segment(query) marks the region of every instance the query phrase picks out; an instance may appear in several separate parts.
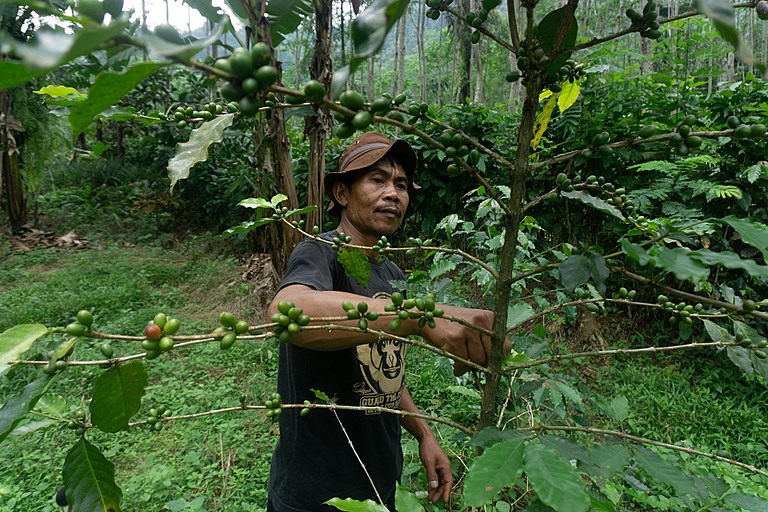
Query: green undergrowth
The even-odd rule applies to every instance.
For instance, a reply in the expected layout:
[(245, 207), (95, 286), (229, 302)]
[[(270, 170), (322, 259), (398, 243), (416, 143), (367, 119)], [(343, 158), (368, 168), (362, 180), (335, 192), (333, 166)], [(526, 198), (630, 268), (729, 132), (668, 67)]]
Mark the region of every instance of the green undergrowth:
[[(20, 323), (32, 322), (61, 327), (73, 320), (78, 309), (92, 309), (95, 319), (93, 328), (104, 333), (137, 335), (159, 310), (182, 320), (181, 334), (211, 332), (223, 307), (255, 323), (264, 306), (252, 297), (250, 284), (241, 280), (242, 269), (231, 259), (203, 253), (191, 245), (175, 251), (154, 247), (106, 247), (69, 252), (39, 250), (14, 254), (0, 264), (0, 331)], [(111, 435), (92, 429), (86, 435), (116, 467), (116, 481), (123, 491), (123, 509), (141, 511), (187, 510), (263, 510), (271, 454), (278, 430), (264, 415), (253, 411), (236, 411), (171, 422), (158, 433), (144, 425)], [(176, 416), (238, 406), (243, 396), (249, 404), (262, 404), (265, 396), (275, 390), (277, 353), (276, 343), (240, 341), (229, 351), (221, 351), (215, 342), (172, 351), (155, 360), (145, 361), (150, 379), (139, 412), (131, 421), (146, 421), (149, 409), (163, 404)], [(61, 471), (65, 456), (78, 437), (62, 423), (21, 435), (12, 435), (0, 444), (0, 460), (15, 462), (0, 465), (0, 512), (60, 510), (54, 504), (54, 493), (61, 484)], [(78, 398), (91, 389), (93, 380), (102, 370), (94, 368), (71, 367), (54, 381), (52, 391), (66, 400), (69, 417), (86, 405)], [(21, 385), (40, 375), (39, 369), (25, 368), (0, 377), (0, 403), (18, 392)], [(83, 337), (76, 348), (75, 359), (97, 359), (97, 342)], [(134, 341), (112, 341), (117, 356), (141, 351)], [(61, 341), (61, 335), (50, 335), (40, 340), (27, 355), (48, 349)]]
[(599, 369), (593, 387), (598, 392), (606, 396), (626, 396), (629, 404), (629, 416), (623, 425), (626, 432), (656, 441), (673, 444), (683, 441), (700, 450), (715, 453), (729, 454), (733, 459), (763, 468), (768, 467), (768, 444), (765, 437), (768, 432), (768, 388), (755, 377), (747, 377), (729, 361), (725, 353), (706, 350), (691, 350), (676, 356), (635, 357), (627, 358), (620, 356)]

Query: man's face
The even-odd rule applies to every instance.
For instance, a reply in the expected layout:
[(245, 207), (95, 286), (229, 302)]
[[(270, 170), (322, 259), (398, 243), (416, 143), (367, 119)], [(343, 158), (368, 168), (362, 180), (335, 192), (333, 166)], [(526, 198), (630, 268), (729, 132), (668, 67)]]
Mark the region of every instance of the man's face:
[(342, 220), (351, 223), (363, 236), (372, 236), (376, 238), (394, 233), (399, 227), (409, 203), (407, 175), (400, 164), (382, 160), (367, 169), (359, 171), (352, 184), (348, 186), (342, 183), (337, 183), (334, 190), (340, 205), (346, 207), (342, 214)]

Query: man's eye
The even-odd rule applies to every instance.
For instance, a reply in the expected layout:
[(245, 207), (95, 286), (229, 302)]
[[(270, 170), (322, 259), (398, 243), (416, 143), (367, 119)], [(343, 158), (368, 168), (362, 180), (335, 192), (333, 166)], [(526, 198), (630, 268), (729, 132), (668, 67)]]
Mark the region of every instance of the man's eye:
[(407, 185), (402, 183), (398, 183), (400, 184), (397, 184), (397, 188), (401, 190), (407, 190)]

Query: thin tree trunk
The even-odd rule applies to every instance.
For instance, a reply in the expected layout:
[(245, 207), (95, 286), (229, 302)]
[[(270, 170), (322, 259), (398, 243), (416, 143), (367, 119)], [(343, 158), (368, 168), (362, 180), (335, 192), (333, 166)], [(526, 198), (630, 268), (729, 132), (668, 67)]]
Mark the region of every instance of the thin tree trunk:
[[(482, 36), (481, 39), (477, 44), (471, 44), (471, 54), (472, 66), (475, 70), (475, 78), (474, 91), (472, 97), (472, 104), (481, 104), (483, 101), (483, 84), (482, 61)], [(475, 12), (476, 10), (475, 0), (470, 0), (469, 8), (471, 12)]]
[(417, 42), (419, 69), (419, 97), (421, 102), (427, 102), (427, 66), (425, 52), (425, 46), (424, 37), (426, 20), (425, 11), (425, 1), (421, 0), (418, 4), (417, 27)]
[(397, 75), (396, 91), (398, 94), (404, 92), (405, 86), (405, 69), (405, 39), (406, 31), (407, 15), (402, 15), (398, 21), (396, 34), (397, 38), (396, 49), (396, 55), (395, 64), (397, 68), (396, 77)]
[[(323, 226), (324, 187), (325, 165), (325, 154), (327, 133), (331, 130), (332, 124), (331, 114), (324, 108), (319, 108), (316, 115), (305, 118), (305, 134), (309, 139), (309, 169), (307, 189), (307, 204), (319, 206), (316, 211), (308, 213), (306, 218), (308, 226)], [(312, 78), (321, 82), (329, 91), (333, 68), (331, 49), (332, 11), (332, 2), (327, 0), (314, 0), (315, 20), (315, 35), (314, 52), (310, 71)]]
[(374, 100), (375, 95), (375, 87), (374, 76), (375, 64), (376, 58), (371, 56), (367, 63), (367, 72), (366, 81), (367, 95), (369, 102)]
[[(460, 58), (459, 63), (461, 66), (458, 76), (458, 92), (456, 102), (462, 104), (466, 101), (466, 99), (471, 97), (470, 83), (471, 77), (471, 61), (472, 45), (470, 39), (470, 32), (462, 23), (458, 22), (458, 26), (456, 31), (459, 37)], [(468, 11), (469, 5), (468, 0), (460, 0), (457, 4), (457, 9), (460, 10), (460, 14), (466, 15)]]
[[(276, 189), (288, 197), (288, 208), (298, 208), (298, 202), (290, 152), (290, 143), (287, 134), (284, 111), (280, 109), (270, 109), (267, 115), (267, 139)], [(271, 246), (271, 255), (273, 266), (278, 276), (282, 276), (286, 268), (289, 256), (294, 247), (300, 240), (298, 232), (284, 223), (280, 223), (274, 234), (273, 242)], [(266, 43), (272, 48), (271, 40), (267, 18), (262, 11), (258, 19), (258, 38)], [(278, 83), (282, 83), (282, 64), (273, 58), (273, 64), (278, 71)], [(262, 3), (262, 10), (267, 7)]]
[(12, 131), (21, 131), (21, 124), (11, 115), (12, 103), (10, 90), (2, 90), (0, 96), (0, 200), (3, 196), (3, 187), (5, 187), (5, 203), (12, 233), (18, 233), (27, 221), (27, 200), (19, 162), (19, 153)]

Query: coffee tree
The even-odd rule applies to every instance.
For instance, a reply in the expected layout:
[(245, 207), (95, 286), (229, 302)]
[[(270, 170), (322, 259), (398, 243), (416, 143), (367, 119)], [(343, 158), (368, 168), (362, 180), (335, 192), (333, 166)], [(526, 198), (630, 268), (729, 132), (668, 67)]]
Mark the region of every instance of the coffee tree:
[[(230, 3), (236, 15), (248, 24), (248, 41), (212, 63), (195, 58), (199, 51), (219, 41), (229, 24), (225, 18), (206, 39), (182, 38), (172, 27), (161, 26), (151, 32), (136, 30), (118, 2), (79, 2), (66, 14), (52, 7), (37, 8), (70, 24), (70, 30), (41, 30), (33, 43), (3, 42), (6, 59), (0, 62), (0, 88), (12, 88), (93, 52), (138, 49), (152, 58), (133, 62), (121, 72), (104, 71), (97, 76), (86, 97), (71, 98), (69, 118), (74, 135), (79, 134), (146, 77), (169, 65), (182, 64), (208, 75), (222, 99), (202, 105), (171, 106), (164, 112), (121, 111), (118, 115), (150, 123), (171, 123), (191, 133), (167, 165), (172, 188), (187, 177), (230, 128), (254, 130), (265, 120), (277, 140), (284, 112), (333, 112), (335, 136), (343, 140), (371, 126), (390, 127), (420, 143), (442, 167), (433, 179), (470, 178), (478, 189), (473, 219), (451, 214), (437, 224), (442, 231), (464, 236), (456, 247), (416, 237), (397, 247), (384, 237), (373, 248), (356, 247), (344, 233), (327, 242), (301, 218), (316, 206), (298, 207), (292, 178), (277, 164), (275, 186), (283, 194), (245, 200), (239, 206), (255, 210), (254, 219), (226, 231), (225, 236), (243, 235), (254, 229), (275, 226), (294, 237), (314, 237), (333, 246), (348, 273), (364, 286), (370, 267), (361, 249), (374, 249), (382, 258), (401, 257), (429, 266), (433, 278), (452, 271), (481, 290), (495, 310), (491, 357), (485, 369), (413, 339), (397, 336), (402, 321), (412, 320), (427, 328), (445, 316), (439, 302), (452, 300), (449, 293), (412, 287), (406, 297), (396, 293), (383, 311), (372, 311), (365, 302), (339, 304), (338, 317), (309, 318), (299, 304), (281, 303), (271, 321), (256, 326), (225, 311), (210, 333), (184, 334), (179, 321), (158, 312), (141, 336), (103, 333), (85, 309), (68, 326), (19, 325), (0, 335), (0, 362), (8, 373), (24, 366), (41, 372), (0, 408), (0, 442), (31, 413), (56, 379), (65, 379), (71, 366), (92, 367), (88, 408), (59, 423), (78, 435), (63, 464), (64, 490), (56, 499), (78, 510), (120, 510), (121, 490), (115, 483), (113, 465), (88, 438), (88, 429), (116, 432), (131, 428), (161, 429), (170, 422), (193, 419), (173, 414), (172, 406), (152, 406), (143, 417), (142, 396), (148, 381), (147, 361), (204, 343), (217, 343), (223, 351), (238, 343), (277, 338), (282, 343), (304, 329), (358, 329), (434, 351), (472, 369), (482, 392), (479, 422), (470, 425), (424, 415), (463, 431), (482, 452), (472, 461), (463, 486), (464, 507), (528, 505), (528, 510), (625, 510), (618, 484), (670, 486), (671, 508), (763, 510), (768, 500), (741, 491), (716, 475), (697, 476), (648, 448), (655, 446), (730, 463), (754, 474), (764, 486), (768, 473), (728, 455), (663, 443), (577, 421), (572, 411), (584, 411), (585, 396), (562, 379), (538, 380), (533, 371), (573, 359), (584, 365), (597, 358), (662, 351), (719, 350), (747, 374), (768, 380), (768, 351), (760, 291), (768, 275), (768, 229), (758, 221), (732, 213), (693, 222), (651, 214), (631, 190), (611, 181), (610, 174), (633, 163), (632, 154), (654, 153), (654, 159), (637, 165), (664, 173), (665, 158), (707, 156), (707, 151), (726, 144), (764, 148), (766, 111), (755, 105), (751, 115), (704, 120), (680, 110), (662, 121), (631, 119), (635, 132), (619, 137), (604, 129), (581, 135), (581, 146), (564, 152), (547, 143), (549, 124), (579, 101), (581, 81), (594, 70), (578, 59), (583, 51), (635, 33), (652, 42), (663, 37), (666, 23), (705, 14), (744, 62), (755, 62), (736, 29), (734, 8), (755, 9), (762, 19), (762, 2), (730, 3), (718, 0), (701, 0), (674, 19), (662, 17), (655, 0), (626, 8), (624, 28), (607, 36), (580, 42), (576, 0), (558, 7), (532, 0), (506, 3), (507, 34), (490, 31), (488, 20), (501, 12), (499, 0), (487, 0), (470, 12), (445, 0), (427, 0), (426, 18), (449, 16), (465, 24), (473, 45), (486, 38), (514, 55), (517, 67), (506, 75), (507, 82), (522, 84), (522, 103), (515, 134), (494, 140), (475, 136), (460, 107), (444, 112), (400, 94), (367, 99), (346, 85), (351, 74), (381, 49), (386, 35), (407, 9), (407, 0), (375, 0), (355, 20), (350, 30), (355, 52), (347, 66), (334, 72), (332, 82), (311, 79), (300, 90), (283, 87), (272, 46), (312, 10), (305, 2)], [(552, 354), (523, 335), (530, 331), (546, 342), (540, 323), (549, 315), (578, 308), (594, 315), (618, 306), (662, 311), (679, 334), (679, 344), (618, 350), (605, 347), (570, 354)], [(535, 220), (544, 207), (563, 201), (581, 205), (607, 227), (613, 238), (588, 247), (557, 240), (553, 250), (527, 258), (535, 244), (524, 232), (541, 228)], [(319, 389), (314, 403), (287, 404), (275, 393), (262, 402), (208, 412), (259, 411), (274, 419), (289, 407), (310, 415), (313, 409), (344, 409)], [(552, 277), (558, 284), (546, 301), (534, 301), (525, 295), (528, 282)], [(628, 405), (619, 398), (598, 408), (618, 425), (628, 416)], [(343, 510), (386, 510), (376, 502), (353, 503), (341, 496), (331, 503)], [(398, 490), (397, 510), (423, 510), (412, 492)], [(734, 276), (754, 280), (753, 295), (742, 295), (726, 281)], [(101, 358), (80, 359), (78, 347), (96, 342)], [(540, 409), (523, 420), (515, 408), (527, 401)], [(54, 350), (41, 351), (38, 341), (46, 335), (59, 339)], [(272, 163), (285, 159), (278, 140), (270, 145)], [(743, 166), (755, 169), (755, 183), (765, 164), (745, 159)], [(211, 18), (216, 10), (200, 1), (196, 6)], [(502, 353), (505, 338), (513, 340), (512, 355)], [(724, 185), (712, 197), (738, 193)], [(726, 282), (712, 276), (713, 267), (721, 268)], [(52, 96), (68, 94), (54, 87), (43, 91)], [(739, 234), (729, 244), (724, 232)], [(379, 413), (408, 414), (379, 408)]]

